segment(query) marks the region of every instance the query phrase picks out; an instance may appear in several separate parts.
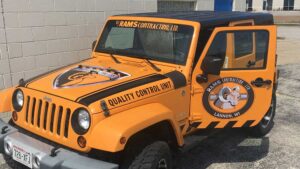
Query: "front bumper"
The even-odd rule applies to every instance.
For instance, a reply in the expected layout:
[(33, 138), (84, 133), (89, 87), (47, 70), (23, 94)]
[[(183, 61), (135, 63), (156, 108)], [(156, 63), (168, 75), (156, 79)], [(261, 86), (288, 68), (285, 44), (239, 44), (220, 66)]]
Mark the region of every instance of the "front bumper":
[(26, 135), (20, 132), (12, 126), (4, 122), (0, 118), (0, 153), (7, 154), (4, 147), (6, 143), (20, 145), (30, 151), (33, 157), (38, 157), (40, 164), (39, 168), (44, 169), (103, 169), (118, 169), (118, 165), (116, 164), (106, 162), (90, 158), (72, 151), (62, 148), (60, 148), (55, 151), (55, 155), (51, 155), (51, 151), (54, 147), (48, 144)]

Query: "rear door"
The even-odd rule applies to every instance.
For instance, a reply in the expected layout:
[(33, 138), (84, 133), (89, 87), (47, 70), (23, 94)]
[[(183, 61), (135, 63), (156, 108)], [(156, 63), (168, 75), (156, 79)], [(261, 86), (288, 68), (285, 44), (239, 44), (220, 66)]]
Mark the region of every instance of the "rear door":
[[(276, 39), (276, 26), (238, 26), (236, 27), (226, 27), (216, 28), (213, 32), (198, 62), (192, 75), (191, 117), (191, 123), (196, 123), (198, 128), (207, 128), (209, 127), (222, 128), (227, 126), (232, 127), (254, 126), (259, 123), (270, 107), (272, 94), (273, 90), (274, 74), (276, 66), (275, 63)], [(219, 75), (207, 75), (207, 82), (197, 81), (197, 76), (205, 75), (200, 68), (203, 58), (214, 56), (229, 58), (226, 63), (226, 59), (224, 65)], [(235, 58), (242, 55), (243, 61)], [(247, 57), (247, 53), (251, 53)]]

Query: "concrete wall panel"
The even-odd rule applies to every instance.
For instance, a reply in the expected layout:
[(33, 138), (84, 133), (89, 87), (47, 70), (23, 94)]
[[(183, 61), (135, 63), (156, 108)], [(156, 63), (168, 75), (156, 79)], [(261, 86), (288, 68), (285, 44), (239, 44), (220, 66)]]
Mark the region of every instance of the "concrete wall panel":
[[(114, 14), (137, 12), (157, 11), (157, 0), (112, 0), (108, 1), (100, 0), (0, 0), (2, 5), (0, 7), (0, 90), (9, 87), (18, 83), (21, 78), (27, 79), (50, 70), (90, 57), (92, 41), (96, 39), (100, 29), (103, 25), (107, 17)], [(0, 117), (9, 117), (6, 115), (1, 115)]]

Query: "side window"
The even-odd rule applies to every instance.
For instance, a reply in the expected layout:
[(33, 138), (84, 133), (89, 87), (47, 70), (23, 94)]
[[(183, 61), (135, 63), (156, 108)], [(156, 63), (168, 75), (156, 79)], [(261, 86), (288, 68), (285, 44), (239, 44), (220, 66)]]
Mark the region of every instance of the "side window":
[(225, 57), (228, 59), (228, 63), (224, 69), (260, 69), (265, 67), (267, 60), (268, 47), (269, 35), (268, 31), (259, 30), (257, 31), (237, 31), (232, 33), (233, 35), (233, 51), (231, 56), (229, 51), (228, 56)]
[(265, 68), (267, 60), (268, 49), (269, 35), (269, 31), (259, 30), (252, 31), (248, 30), (246, 31), (240, 31), (220, 32), (216, 35), (213, 41), (210, 46), (208, 51), (205, 57), (215, 57), (224, 58), (223, 70), (230, 70), (243, 69), (247, 70), (252, 69), (258, 69)]
[(234, 50), (235, 58), (238, 58), (249, 55), (253, 53), (253, 34), (254, 33), (246, 31), (248, 32), (234, 32)]
[(256, 61), (261, 61), (265, 62), (263, 61), (267, 58), (268, 50), (268, 45), (269, 35), (267, 31), (259, 31), (257, 32), (256, 33)]
[(226, 56), (227, 46), (227, 33), (225, 32), (220, 32), (222, 33), (218, 33), (215, 37), (206, 55), (206, 57), (210, 57), (214, 56), (212, 57), (224, 58)]

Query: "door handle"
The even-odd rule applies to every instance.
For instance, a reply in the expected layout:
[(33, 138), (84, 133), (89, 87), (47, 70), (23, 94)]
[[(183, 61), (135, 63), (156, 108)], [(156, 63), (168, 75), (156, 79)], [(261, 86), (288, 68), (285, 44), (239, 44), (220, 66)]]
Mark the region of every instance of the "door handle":
[(256, 61), (248, 61), (247, 66), (248, 68), (256, 65)]
[(251, 81), (251, 84), (257, 87), (261, 87), (265, 85), (269, 85), (268, 86), (272, 84), (272, 81), (270, 80), (265, 80), (262, 78), (258, 78), (253, 81)]

